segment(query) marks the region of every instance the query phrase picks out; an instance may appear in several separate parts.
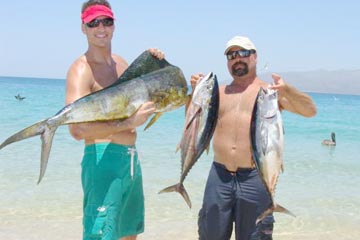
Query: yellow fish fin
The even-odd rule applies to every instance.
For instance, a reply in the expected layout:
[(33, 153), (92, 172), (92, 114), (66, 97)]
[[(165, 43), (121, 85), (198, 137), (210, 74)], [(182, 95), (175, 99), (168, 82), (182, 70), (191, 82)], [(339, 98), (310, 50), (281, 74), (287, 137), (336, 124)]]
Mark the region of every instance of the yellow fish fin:
[(154, 115), (146, 126), (144, 130), (146, 130), (156, 122), (159, 117), (164, 113), (161, 112), (159, 112)]

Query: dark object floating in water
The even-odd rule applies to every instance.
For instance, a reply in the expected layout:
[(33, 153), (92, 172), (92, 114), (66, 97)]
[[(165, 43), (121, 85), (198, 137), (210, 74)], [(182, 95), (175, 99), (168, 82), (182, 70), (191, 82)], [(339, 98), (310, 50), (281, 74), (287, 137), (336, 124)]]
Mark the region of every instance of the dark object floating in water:
[(335, 134), (333, 131), (331, 134), (331, 140), (327, 139), (326, 139), (322, 141), (322, 145), (335, 146), (336, 146), (336, 143)]
[(24, 97), (23, 97), (19, 94), (15, 96), (16, 99), (20, 101), (21, 101), (26, 98)]

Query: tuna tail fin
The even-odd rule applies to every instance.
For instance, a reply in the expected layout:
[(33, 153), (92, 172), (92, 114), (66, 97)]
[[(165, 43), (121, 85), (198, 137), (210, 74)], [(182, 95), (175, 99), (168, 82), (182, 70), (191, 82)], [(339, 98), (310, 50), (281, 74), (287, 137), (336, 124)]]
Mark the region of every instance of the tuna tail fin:
[(261, 215), (257, 218), (256, 223), (257, 224), (261, 221), (268, 215), (274, 212), (281, 212), (287, 214), (291, 216), (295, 217), (297, 216), (290, 211), (278, 204), (274, 204), (276, 205), (272, 206), (264, 211)]
[(185, 201), (189, 207), (190, 209), (192, 206), (192, 205), (188, 194), (182, 183), (178, 183), (178, 184), (173, 185), (166, 188), (160, 191), (159, 194), (167, 192), (171, 192), (175, 191), (181, 194)]
[(287, 214), (291, 216), (296, 217), (296, 215), (292, 213), (292, 212), (278, 204), (275, 204), (275, 207), (274, 212), (281, 212)]
[(46, 169), (50, 151), (52, 143), (53, 137), (57, 128), (57, 126), (50, 126), (47, 119), (44, 120), (39, 122), (18, 132), (7, 139), (0, 145), (0, 149), (12, 143), (38, 135), (41, 135), (42, 145), (41, 157), (40, 170), (40, 175), (37, 183), (39, 184), (44, 175)]

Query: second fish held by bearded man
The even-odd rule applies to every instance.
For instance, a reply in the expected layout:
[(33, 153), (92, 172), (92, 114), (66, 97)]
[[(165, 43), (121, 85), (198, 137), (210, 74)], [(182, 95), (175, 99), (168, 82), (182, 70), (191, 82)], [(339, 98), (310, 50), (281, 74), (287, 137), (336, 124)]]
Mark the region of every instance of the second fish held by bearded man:
[(261, 88), (259, 91), (254, 108), (251, 125), (251, 136), (253, 152), (255, 163), (266, 189), (269, 194), (272, 203), (267, 208), (257, 219), (257, 223), (273, 212), (282, 212), (294, 216), (296, 216), (285, 208), (276, 203), (274, 199), (275, 195), (275, 190), (279, 175), (283, 170), (283, 144), (284, 134), (281, 115), (278, 103), (278, 92), (270, 88), (265, 89)]

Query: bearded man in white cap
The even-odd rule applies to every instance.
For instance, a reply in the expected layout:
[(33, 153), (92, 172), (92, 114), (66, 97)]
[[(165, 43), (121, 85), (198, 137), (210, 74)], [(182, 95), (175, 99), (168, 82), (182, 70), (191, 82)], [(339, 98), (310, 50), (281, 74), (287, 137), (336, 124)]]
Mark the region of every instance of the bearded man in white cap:
[[(274, 220), (271, 214), (256, 225), (256, 218), (270, 205), (270, 198), (255, 167), (251, 149), (250, 126), (253, 109), (258, 92), (260, 88), (267, 88), (270, 84), (258, 78), (256, 69), (257, 63), (257, 51), (255, 45), (248, 37), (240, 36), (235, 36), (227, 42), (224, 53), (226, 57), (228, 70), (233, 79), (231, 83), (220, 87), (219, 120), (214, 133), (213, 140), (214, 159), (206, 185), (202, 207), (199, 213), (199, 240), (229, 240), (233, 230), (233, 226), (235, 222), (235, 234), (237, 240), (271, 240)], [(278, 90), (280, 109), (307, 117), (313, 117), (316, 113), (316, 108), (310, 96), (301, 92), (289, 85), (278, 74), (272, 74), (273, 82), (271, 88)], [(199, 73), (191, 76), (191, 84), (194, 90), (196, 83), (204, 74)]]

